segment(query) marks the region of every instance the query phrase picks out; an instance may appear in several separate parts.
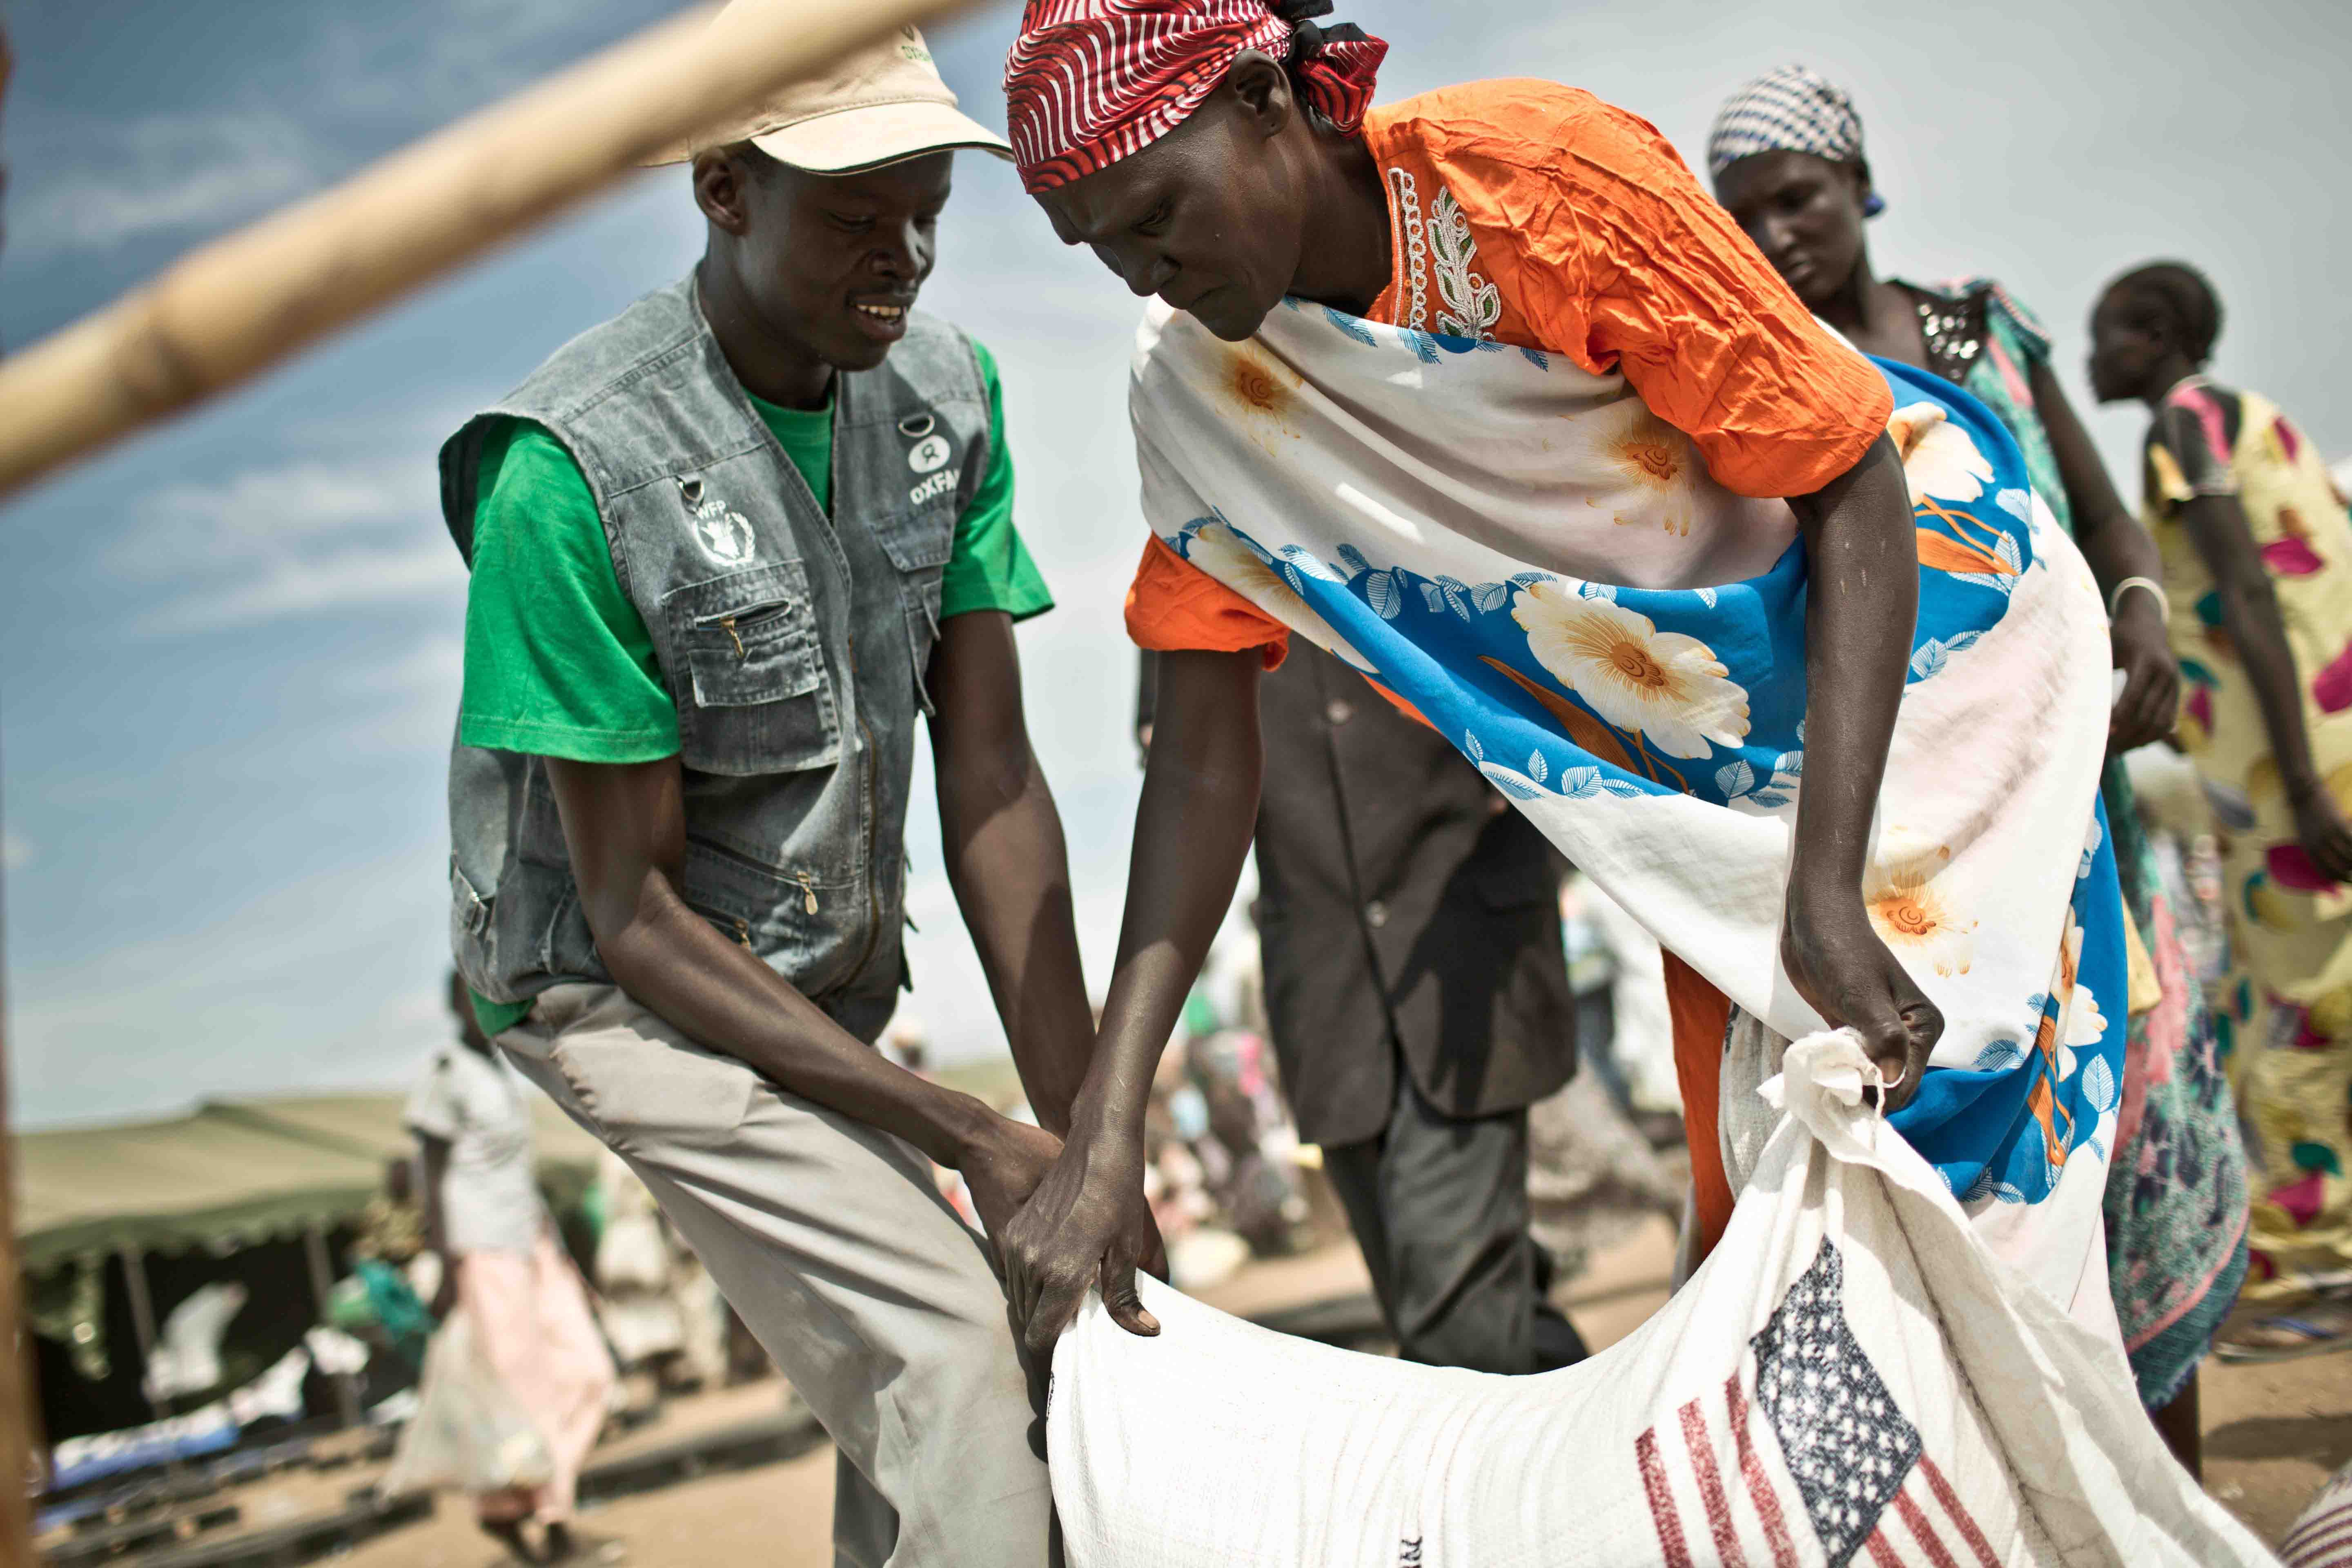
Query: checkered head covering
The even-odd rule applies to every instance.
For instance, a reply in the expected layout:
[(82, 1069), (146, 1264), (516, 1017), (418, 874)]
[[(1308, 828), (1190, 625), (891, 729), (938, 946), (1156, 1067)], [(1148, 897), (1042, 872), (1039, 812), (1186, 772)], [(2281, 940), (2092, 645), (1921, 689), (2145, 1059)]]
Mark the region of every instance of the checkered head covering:
[[(1717, 178), (1734, 162), (1754, 154), (1780, 151), (1803, 153), (1838, 163), (1858, 163), (1864, 158), (1863, 122), (1848, 93), (1805, 66), (1792, 64), (1752, 80), (1725, 101), (1714, 123), (1707, 152), (1710, 174)], [(1884, 209), (1884, 200), (1874, 191), (1865, 202), (1864, 216), (1875, 216)]]
[(1141, 150), (1179, 125), (1223, 79), (1241, 50), (1255, 48), (1288, 64), (1310, 107), (1345, 132), (1361, 124), (1387, 45), (1349, 24), (1323, 28), (1307, 19), (1330, 12), (1332, 0), (1029, 0), (1006, 67), (1009, 135), (1025, 187), (1033, 195), (1082, 178)]

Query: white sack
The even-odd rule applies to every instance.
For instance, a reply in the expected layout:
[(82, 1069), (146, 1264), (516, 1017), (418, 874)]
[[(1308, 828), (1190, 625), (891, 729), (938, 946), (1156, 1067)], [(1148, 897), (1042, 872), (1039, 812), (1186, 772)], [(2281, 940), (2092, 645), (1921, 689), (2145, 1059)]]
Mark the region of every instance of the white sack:
[(1862, 1100), (1875, 1070), (1843, 1032), (1797, 1041), (1764, 1093), (1788, 1112), (1760, 1157), (1720, 1245), (1684, 1289), (1633, 1336), (1575, 1368), (1523, 1379), (1420, 1366), (1328, 1348), (1252, 1327), (1145, 1279), (1144, 1301), (1164, 1326), (1157, 1339), (1129, 1336), (1092, 1300), (1057, 1348), (1048, 1415), (1053, 1482), (1072, 1568), (1548, 1568), (1643, 1564), (1840, 1565), (2252, 1565), (2275, 1560), (2172, 1461), (2136, 1400), (2119, 1351), (2075, 1324), (1980, 1243), (1937, 1173)]
[(403, 1432), (392, 1463), (378, 1489), (388, 1498), (445, 1487), (477, 1494), (542, 1484), (552, 1476), (552, 1463), (545, 1440), (529, 1415), (499, 1378), (478, 1338), (471, 1313), (461, 1306), (446, 1319), (430, 1341), (419, 1386), (417, 1408)]

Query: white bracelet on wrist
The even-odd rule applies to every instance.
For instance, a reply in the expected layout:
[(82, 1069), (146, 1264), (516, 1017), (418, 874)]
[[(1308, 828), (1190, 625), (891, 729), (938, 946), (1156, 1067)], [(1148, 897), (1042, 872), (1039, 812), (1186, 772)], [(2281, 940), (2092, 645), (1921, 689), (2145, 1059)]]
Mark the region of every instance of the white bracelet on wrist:
[(2122, 597), (2134, 588), (2141, 589), (2156, 596), (2167, 620), (2169, 616), (2169, 600), (2163, 586), (2156, 580), (2144, 576), (2134, 575), (2126, 578), (2116, 584), (2110, 595), (2108, 605), (2109, 616), (2111, 622), (2117, 614)]

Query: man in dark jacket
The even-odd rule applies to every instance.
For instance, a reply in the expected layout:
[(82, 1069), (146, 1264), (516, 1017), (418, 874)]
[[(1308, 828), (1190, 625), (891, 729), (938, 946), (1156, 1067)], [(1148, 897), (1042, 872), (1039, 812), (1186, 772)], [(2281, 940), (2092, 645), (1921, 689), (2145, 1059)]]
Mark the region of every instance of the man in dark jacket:
[[(1558, 893), (1566, 867), (1555, 848), (1439, 736), (1395, 710), (1336, 658), (1296, 637), (1286, 659), (1261, 686), (1265, 783), (1255, 833), (1262, 957), (1274, 1047), (1302, 1139), (1319, 1144), (1403, 1354), (1419, 1362), (1520, 1374), (1580, 1361), (1586, 1352), (1571, 1325), (1543, 1300), (1549, 1270), (1528, 1234), (1527, 1107), (1562, 1085), (1575, 1067), (1573, 1003), (1565, 971)], [(1138, 736), (1149, 747), (1154, 657), (1145, 653), (1139, 695)]]

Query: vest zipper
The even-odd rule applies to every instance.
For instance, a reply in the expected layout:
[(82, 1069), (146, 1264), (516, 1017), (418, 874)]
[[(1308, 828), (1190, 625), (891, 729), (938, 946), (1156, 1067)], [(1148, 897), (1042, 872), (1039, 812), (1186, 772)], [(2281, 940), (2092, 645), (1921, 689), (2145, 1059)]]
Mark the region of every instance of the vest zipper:
[[(880, 912), (877, 870), (877, 847), (874, 793), (874, 739), (862, 713), (862, 702), (856, 721), (862, 742), (861, 800), (865, 826), (865, 874), (868, 893), (868, 929), (856, 963), (851, 968), (843, 984), (853, 983), (870, 963), (878, 937)], [(854, 632), (846, 635), (853, 691), (856, 676)]]
[(738, 633), (736, 616), (732, 614), (720, 617), (719, 624), (730, 637), (740, 662), (744, 661), (747, 658), (746, 650)]
[(818, 912), (819, 903), (809, 872), (803, 871), (796, 874), (796, 879), (803, 893), (803, 907), (806, 913), (813, 916)]
[(741, 917), (734, 917), (735, 937), (737, 942), (748, 951), (752, 949), (748, 921)]

